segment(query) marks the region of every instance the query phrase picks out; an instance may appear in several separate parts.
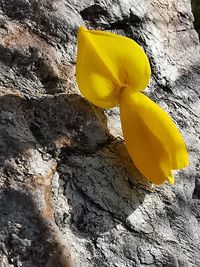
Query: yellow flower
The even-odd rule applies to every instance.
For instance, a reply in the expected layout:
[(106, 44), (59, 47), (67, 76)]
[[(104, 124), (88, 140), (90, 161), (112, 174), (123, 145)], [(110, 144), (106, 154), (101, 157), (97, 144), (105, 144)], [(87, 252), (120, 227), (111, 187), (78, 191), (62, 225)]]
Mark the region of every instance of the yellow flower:
[(141, 92), (146, 88), (150, 80), (151, 72), (149, 61), (143, 49), (135, 42), (128, 38), (111, 33), (102, 31), (90, 30), (80, 27), (78, 35), (78, 51), (76, 71), (77, 82), (80, 90), (84, 97), (93, 104), (102, 108), (110, 108), (119, 105), (123, 133), (127, 149), (136, 166), (145, 177), (155, 184), (161, 184), (166, 180), (173, 185), (174, 179), (172, 174), (172, 170), (184, 168), (189, 164), (188, 155), (184, 141), (179, 131), (174, 123), (167, 113)]

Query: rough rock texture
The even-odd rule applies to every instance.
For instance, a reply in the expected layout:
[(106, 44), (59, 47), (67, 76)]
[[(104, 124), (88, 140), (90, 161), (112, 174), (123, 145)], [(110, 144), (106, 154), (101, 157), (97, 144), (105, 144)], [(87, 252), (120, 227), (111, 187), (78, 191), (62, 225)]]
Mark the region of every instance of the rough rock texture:
[[(117, 0), (113, 1), (37, 0), (0, 0), (0, 267), (15, 266), (31, 267), (102, 266), (129, 267), (156, 266), (175, 267), (200, 266), (200, 168), (199, 161), (200, 153), (199, 126), (200, 106), (200, 68), (199, 43), (197, 34), (193, 28), (193, 19), (190, 2), (186, 0)], [(149, 96), (163, 107), (176, 121), (186, 141), (190, 157), (190, 167), (177, 173), (175, 186), (164, 185), (160, 187), (154, 187), (141, 176), (130, 160), (123, 142), (117, 108), (105, 112), (87, 103), (79, 94), (75, 81), (76, 39), (77, 30), (79, 25), (111, 31), (131, 37), (143, 46), (150, 59), (153, 73), (151, 83), (146, 92)]]

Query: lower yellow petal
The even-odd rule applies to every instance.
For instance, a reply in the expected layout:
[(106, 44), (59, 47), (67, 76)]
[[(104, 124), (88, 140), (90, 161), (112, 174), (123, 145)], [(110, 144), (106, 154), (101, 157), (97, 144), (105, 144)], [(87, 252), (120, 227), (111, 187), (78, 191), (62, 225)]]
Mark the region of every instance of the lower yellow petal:
[(135, 99), (139, 93), (130, 93), (131, 91), (125, 88), (122, 92), (120, 100), (120, 114), (122, 126), (123, 133), (127, 149), (130, 155), (136, 166), (143, 175), (152, 182), (156, 184), (162, 184), (166, 180), (172, 182), (170, 166), (171, 166), (170, 156), (168, 151), (162, 143), (157, 137), (149, 128), (140, 117), (139, 112), (140, 111), (135, 103)]
[(137, 106), (137, 110), (141, 119), (142, 119), (145, 124), (160, 141), (169, 153), (171, 158), (171, 169), (180, 169), (188, 166), (189, 162), (188, 155), (184, 141), (177, 127), (168, 114), (164, 110), (142, 93), (134, 94), (134, 97), (131, 88), (127, 88), (125, 92), (131, 95), (132, 102), (134, 106)]
[(167, 177), (168, 182), (172, 185), (174, 184), (174, 177), (172, 173)]

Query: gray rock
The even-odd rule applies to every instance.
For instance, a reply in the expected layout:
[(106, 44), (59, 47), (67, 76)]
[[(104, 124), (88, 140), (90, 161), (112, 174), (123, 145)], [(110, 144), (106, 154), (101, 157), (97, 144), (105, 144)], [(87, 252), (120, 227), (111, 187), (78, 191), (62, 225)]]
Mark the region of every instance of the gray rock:
[[(199, 163), (200, 151), (199, 135), (200, 131), (200, 102), (199, 98), (200, 76), (200, 61), (198, 36), (193, 27), (193, 17), (189, 0), (176, 1), (152, 0), (83, 1), (45, 0), (0, 0), (0, 267), (15, 266), (31, 267), (88, 266), (124, 266), (128, 267), (157, 266), (173, 267), (200, 266), (200, 167)], [(137, 41), (145, 50), (151, 62), (152, 70), (152, 80), (145, 93), (169, 113), (178, 125), (186, 141), (190, 157), (190, 167), (175, 174), (176, 182), (174, 186), (165, 185), (154, 188), (138, 171), (130, 159), (123, 142), (118, 108), (106, 111), (94, 107), (80, 96), (75, 79), (77, 29), (81, 24), (89, 28), (106, 30), (125, 35)]]

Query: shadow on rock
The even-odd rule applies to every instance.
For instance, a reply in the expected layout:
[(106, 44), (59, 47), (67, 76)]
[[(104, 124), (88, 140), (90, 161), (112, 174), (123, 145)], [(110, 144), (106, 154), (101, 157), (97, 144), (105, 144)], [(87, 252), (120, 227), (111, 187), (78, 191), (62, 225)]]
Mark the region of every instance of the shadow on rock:
[[(22, 239), (27, 240), (28, 247), (22, 247), (27, 251), (19, 255), (36, 255), (40, 243), (41, 259), (45, 260), (46, 255), (47, 247), (56, 245), (62, 247), (62, 238), (58, 238), (59, 231), (53, 219), (61, 230), (68, 228), (71, 233), (78, 237), (85, 235), (91, 238), (97, 238), (99, 234), (115, 228), (120, 225), (130, 230), (138, 231), (128, 218), (144, 201), (145, 197), (151, 190), (151, 185), (145, 181), (133, 164), (121, 140), (114, 140), (108, 131), (106, 118), (102, 110), (92, 106), (78, 95), (47, 95), (38, 99), (25, 99), (15, 94), (1, 96), (0, 103), (0, 142), (1, 166), (4, 170), (5, 182), (10, 189), (15, 187), (16, 191), (9, 190), (2, 194), (2, 212), (1, 220), (8, 221), (12, 224), (16, 224), (18, 219), (21, 220), (19, 224), (21, 228), (31, 227), (29, 233), (24, 230)], [(51, 193), (52, 193), (53, 217), (46, 219), (35, 212)], [(17, 229), (1, 224), (9, 234), (9, 240), (11, 232), (14, 236), (19, 234)], [(12, 247), (12, 242), (8, 241), (8, 246), (14, 256), (18, 253)], [(29, 186), (33, 180), (37, 180), (37, 186), (30, 190)], [(45, 232), (49, 231), (50, 242), (42, 237)], [(18, 189), (20, 184), (25, 191), (31, 192), (31, 197)], [(46, 184), (45, 179), (49, 182), (49, 194), (45, 193)], [(41, 220), (46, 221), (45, 230), (41, 230)], [(53, 168), (51, 161), (56, 161), (57, 167)], [(8, 199), (8, 205), (7, 214), (3, 214), (7, 208), (6, 199)], [(46, 205), (51, 205), (51, 200), (47, 201)], [(57, 183), (56, 189), (50, 186)], [(12, 186), (12, 181), (19, 186)], [(54, 260), (49, 259), (53, 262), (49, 266), (53, 266)], [(52, 181), (48, 173), (51, 173)], [(38, 245), (33, 246), (34, 242)], [(38, 189), (42, 187), (43, 191)], [(68, 259), (68, 256), (62, 258)], [(64, 203), (63, 207), (60, 203)]]
[(151, 192), (151, 186), (141, 175), (132, 163), (123, 143), (116, 140), (93, 153), (84, 155), (77, 155), (63, 156), (58, 165), (58, 171), (60, 175), (60, 195), (55, 192), (53, 201), (56, 208), (64, 195), (69, 204), (71, 210), (67, 215), (62, 208), (58, 208), (54, 211), (61, 229), (67, 225), (72, 225), (72, 229), (75, 235), (79, 236), (92, 234), (93, 238), (116, 227), (120, 224), (128, 228), (136, 231), (135, 227), (129, 221), (128, 217), (136, 211), (139, 206), (143, 203), (145, 196)]
[(22, 99), (21, 97), (14, 95), (3, 95), (0, 100), (0, 150), (2, 159), (15, 156), (26, 151), (30, 148), (39, 148), (45, 152), (52, 154), (59, 154), (62, 149), (73, 152), (80, 153), (81, 150), (84, 153), (95, 151), (97, 147), (102, 145), (109, 141), (110, 137), (106, 125), (106, 119), (102, 110), (93, 107), (79, 96), (75, 95), (63, 95), (43, 97), (38, 100), (30, 99)]

